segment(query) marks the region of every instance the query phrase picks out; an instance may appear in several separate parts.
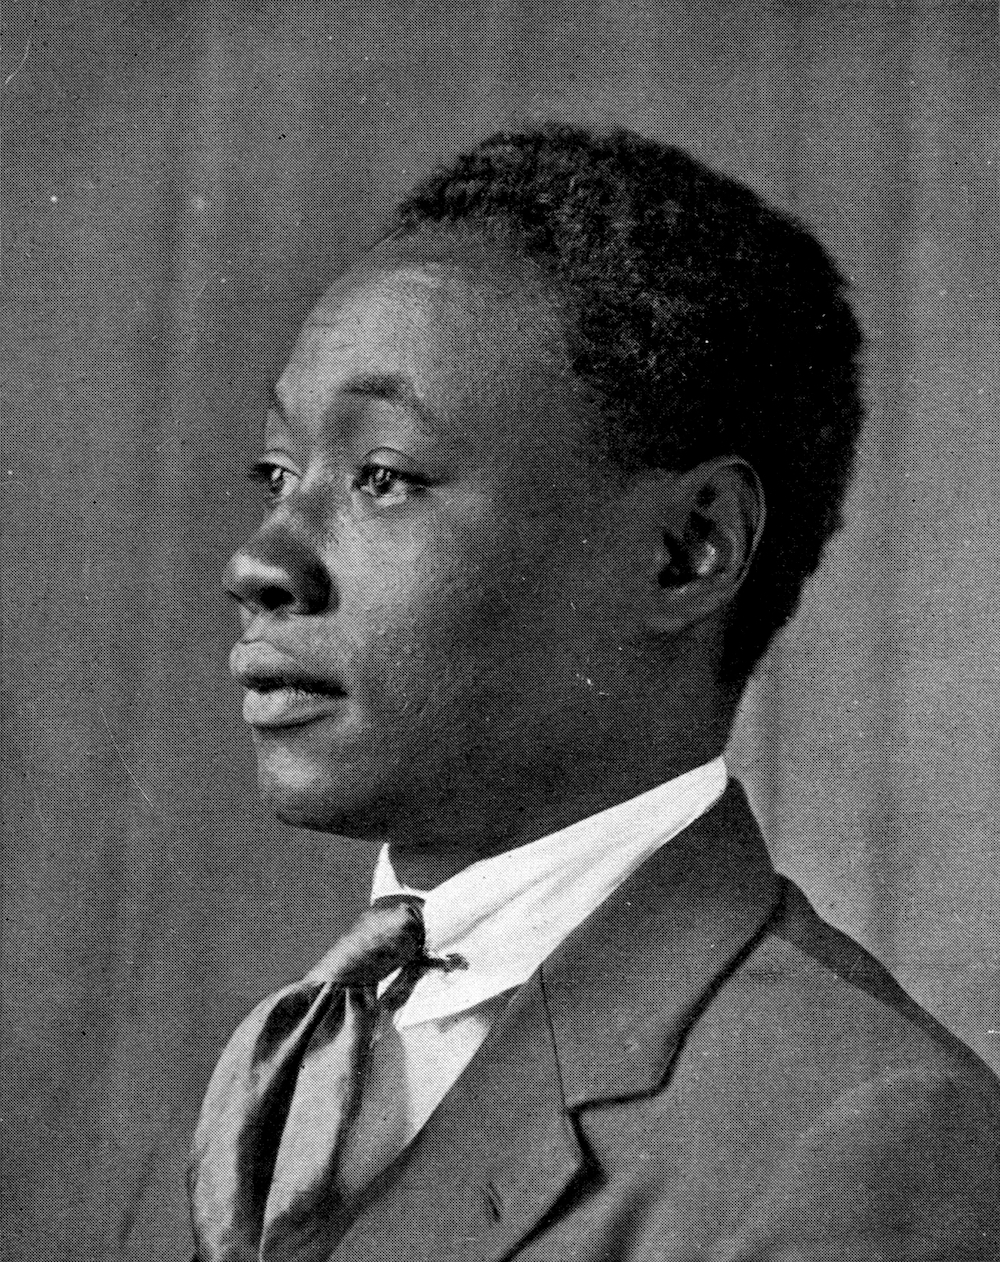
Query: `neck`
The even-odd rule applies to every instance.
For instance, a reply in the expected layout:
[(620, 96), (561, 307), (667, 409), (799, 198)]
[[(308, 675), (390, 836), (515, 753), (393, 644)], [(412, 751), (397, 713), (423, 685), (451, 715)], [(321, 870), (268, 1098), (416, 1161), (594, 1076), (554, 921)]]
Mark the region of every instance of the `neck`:
[(722, 752), (723, 740), (706, 741), (704, 747), (669, 760), (659, 759), (653, 767), (602, 769), (602, 774), (583, 779), (570, 793), (562, 785), (559, 799), (543, 801), (530, 808), (523, 799), (505, 804), (491, 800), (489, 818), (478, 828), (468, 827), (476, 813), (457, 809), (453, 818), (426, 821), (419, 831), (408, 830), (406, 837), (387, 837), (393, 869), (403, 885), (419, 891), (428, 891), (476, 862), (519, 847), (549, 835), (639, 795), (717, 757)]

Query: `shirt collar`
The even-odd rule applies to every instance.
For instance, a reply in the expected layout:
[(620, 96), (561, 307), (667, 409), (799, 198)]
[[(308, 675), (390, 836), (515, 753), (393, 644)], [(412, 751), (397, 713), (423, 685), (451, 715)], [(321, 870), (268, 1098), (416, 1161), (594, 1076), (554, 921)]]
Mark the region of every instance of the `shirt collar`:
[(473, 864), (427, 893), (405, 889), (395, 876), (386, 846), (378, 855), (372, 897), (411, 892), (423, 899), (428, 951), (433, 954), (461, 954), (467, 968), (424, 974), (394, 1020), (400, 1028), (454, 1015), (523, 983), (565, 938), (646, 859), (709, 809), (724, 792), (729, 776), (722, 756), (658, 787), (543, 838)]

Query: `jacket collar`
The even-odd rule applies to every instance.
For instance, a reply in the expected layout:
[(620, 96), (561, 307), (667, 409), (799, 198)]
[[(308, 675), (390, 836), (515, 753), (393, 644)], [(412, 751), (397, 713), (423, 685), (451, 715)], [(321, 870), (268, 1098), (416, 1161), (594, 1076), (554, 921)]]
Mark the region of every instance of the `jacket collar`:
[(741, 785), (733, 781), (718, 804), (638, 869), (542, 966), (541, 975), (568, 1109), (594, 1102), (653, 1092), (662, 1083), (680, 1038), (708, 995), (754, 941), (779, 904), (783, 883), (774, 870)]
[(588, 1173), (571, 1114), (588, 1103), (653, 1092), (663, 1083), (680, 1037), (706, 998), (757, 938), (779, 904), (782, 890), (741, 789), (733, 784), (715, 807), (634, 873), (551, 957), (516, 994), (507, 1012), (411, 1146), (371, 1190), (331, 1262), (382, 1262), (387, 1257), (405, 1257), (411, 1262), (496, 1262), (510, 1253)]

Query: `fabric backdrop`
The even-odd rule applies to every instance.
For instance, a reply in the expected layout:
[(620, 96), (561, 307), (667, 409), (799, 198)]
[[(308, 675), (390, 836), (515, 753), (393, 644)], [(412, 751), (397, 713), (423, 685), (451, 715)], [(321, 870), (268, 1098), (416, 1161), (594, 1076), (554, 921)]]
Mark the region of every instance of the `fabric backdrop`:
[(921, 1001), (1000, 1067), (998, 530), (996, 169), (992, 147), (997, 18), (990, 0), (802, 0), (380, 0), (208, 0), (208, 4), (27, 0), (12, 15), (2, 74), (7, 159), (5, 369), (4, 699), (6, 902), (4, 1001), (5, 1212), (10, 1257), (42, 1261), (177, 1258), (184, 1147), (218, 1047), (253, 1001), (313, 962), (358, 903), (370, 857), (343, 840), (279, 829), (255, 806), (252, 759), (225, 664), (233, 630), (217, 575), (251, 518), (241, 470), (255, 447), (264, 396), (310, 303), (353, 251), (371, 239), (392, 201), (434, 162), (496, 128), (558, 117), (600, 128), (622, 125), (680, 144), (805, 218), (842, 263), (867, 337), (868, 420), (848, 518), (797, 618), (754, 682), (733, 747), (776, 858), (833, 921), (860, 937)]

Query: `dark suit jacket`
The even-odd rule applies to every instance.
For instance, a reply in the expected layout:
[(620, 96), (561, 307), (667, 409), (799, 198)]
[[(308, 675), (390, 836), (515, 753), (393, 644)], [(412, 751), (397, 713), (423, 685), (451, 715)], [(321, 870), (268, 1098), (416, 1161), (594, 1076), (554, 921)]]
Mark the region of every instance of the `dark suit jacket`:
[(774, 872), (741, 789), (733, 785), (715, 808), (641, 867), (577, 930), (517, 993), (508, 1011), (417, 1139), (375, 1188), (334, 1254), (334, 1262), (530, 1262), (959, 1262), (1000, 1258), (1000, 1085), (983, 1064), (912, 1002), (867, 953), (819, 920), (798, 891)]

